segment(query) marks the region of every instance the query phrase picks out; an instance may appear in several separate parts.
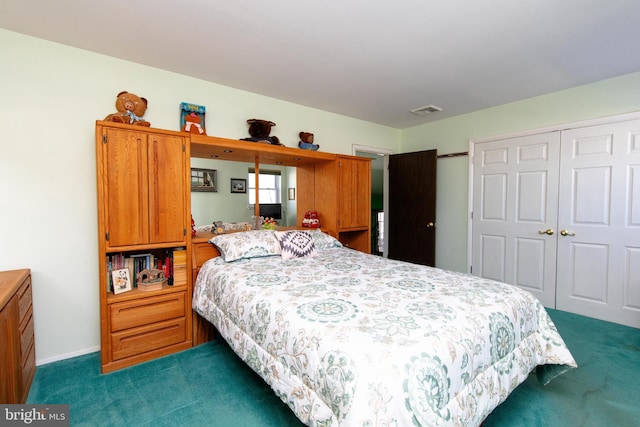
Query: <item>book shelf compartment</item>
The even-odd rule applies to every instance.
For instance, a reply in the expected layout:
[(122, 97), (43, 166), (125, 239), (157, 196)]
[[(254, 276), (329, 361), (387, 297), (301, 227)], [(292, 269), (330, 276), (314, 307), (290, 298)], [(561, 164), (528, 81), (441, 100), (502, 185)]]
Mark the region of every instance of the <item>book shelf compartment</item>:
[[(110, 252), (106, 254), (106, 275), (105, 282), (106, 286), (105, 293), (109, 302), (122, 300), (164, 292), (168, 290), (187, 287), (187, 251), (185, 247), (175, 247), (159, 248), (151, 249), (147, 248), (134, 251)], [(161, 271), (166, 281), (160, 289), (147, 290), (138, 287), (137, 278), (140, 273)], [(129, 289), (114, 294), (114, 284), (112, 272), (121, 269), (128, 270), (128, 275), (130, 282)]]

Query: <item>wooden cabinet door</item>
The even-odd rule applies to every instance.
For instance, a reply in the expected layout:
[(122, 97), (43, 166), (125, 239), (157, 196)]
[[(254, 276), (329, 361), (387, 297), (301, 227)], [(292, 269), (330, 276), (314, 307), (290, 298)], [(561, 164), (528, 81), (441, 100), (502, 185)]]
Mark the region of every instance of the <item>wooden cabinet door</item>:
[(184, 138), (177, 136), (158, 134), (150, 134), (148, 138), (148, 158), (149, 218), (149, 243), (178, 242), (186, 240), (186, 204), (187, 190), (185, 186), (186, 158)]
[(147, 134), (143, 132), (132, 131), (114, 128), (106, 128), (103, 140), (103, 157), (105, 176), (103, 180), (105, 201), (103, 205), (106, 231), (108, 235), (108, 246), (113, 247), (131, 245), (144, 244), (149, 241), (149, 205), (148, 200), (149, 192), (148, 183)]
[(187, 164), (184, 137), (115, 128), (106, 128), (103, 149), (104, 172), (103, 191), (105, 196), (104, 211), (105, 224), (108, 235), (108, 246), (112, 247), (184, 241), (187, 221), (185, 177)]
[(343, 229), (369, 227), (370, 221), (370, 197), (371, 167), (370, 160), (366, 159), (343, 158), (339, 159), (339, 229)]

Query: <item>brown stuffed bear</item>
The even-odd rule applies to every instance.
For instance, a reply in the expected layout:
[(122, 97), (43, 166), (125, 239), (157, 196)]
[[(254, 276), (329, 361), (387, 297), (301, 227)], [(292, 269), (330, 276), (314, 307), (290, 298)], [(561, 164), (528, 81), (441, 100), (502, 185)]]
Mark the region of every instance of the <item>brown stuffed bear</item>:
[(269, 136), (272, 127), (277, 125), (274, 122), (260, 119), (248, 119), (247, 122), (249, 125), (249, 133), (251, 136), (251, 138), (242, 138), (242, 140), (258, 142), (266, 142), (273, 145), (282, 145), (279, 140), (278, 136)]
[(150, 123), (142, 118), (147, 108), (148, 103), (146, 99), (137, 95), (123, 91), (118, 94), (115, 105), (116, 107), (117, 113), (110, 114), (103, 120), (149, 127)]
[(314, 144), (314, 135), (313, 133), (305, 132), (300, 132), (299, 135), (300, 140), (299, 143), (299, 147), (303, 149), (309, 150), (316, 151), (320, 148), (318, 144)]

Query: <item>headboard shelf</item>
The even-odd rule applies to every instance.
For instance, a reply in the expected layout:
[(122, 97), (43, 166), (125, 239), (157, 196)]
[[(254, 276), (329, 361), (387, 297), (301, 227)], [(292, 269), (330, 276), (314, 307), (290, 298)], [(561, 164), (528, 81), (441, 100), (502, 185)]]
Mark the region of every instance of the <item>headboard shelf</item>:
[(317, 163), (317, 162), (336, 161), (336, 154), (308, 150), (264, 143), (230, 139), (218, 137), (197, 135), (193, 134), (191, 138), (191, 157), (234, 161), (254, 163), (278, 165), (295, 167)]

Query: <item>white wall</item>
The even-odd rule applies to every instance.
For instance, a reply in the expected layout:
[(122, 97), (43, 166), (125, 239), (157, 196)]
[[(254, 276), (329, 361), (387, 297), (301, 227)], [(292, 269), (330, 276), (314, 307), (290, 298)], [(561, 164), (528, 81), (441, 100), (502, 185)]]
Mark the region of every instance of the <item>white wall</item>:
[[(408, 152), (436, 148), (440, 154), (468, 151), (470, 140), (515, 132), (625, 113), (640, 110), (640, 72), (595, 83), (447, 119), (403, 130), (400, 152)], [(468, 200), (468, 184), (469, 158), (464, 157), (438, 159), (436, 254), (436, 263), (438, 267), (464, 272), (468, 270), (467, 252)]]
[(0, 30), (0, 116), (3, 120), (0, 146), (0, 270), (31, 268), (33, 276), (34, 306), (37, 363), (41, 364), (96, 350), (99, 346), (99, 320), (95, 145), (94, 139), (95, 121), (113, 112), (116, 94), (124, 89), (149, 99), (149, 108), (145, 116), (154, 127), (172, 129), (179, 128), (179, 104), (184, 101), (207, 106), (207, 134), (231, 138), (248, 137), (246, 119), (265, 118), (278, 124), (272, 131), (285, 145), (297, 146), (299, 130), (312, 131), (323, 151), (351, 154), (352, 143), (396, 150), (401, 133), (397, 130), (257, 95), (223, 86), (6, 31)]

